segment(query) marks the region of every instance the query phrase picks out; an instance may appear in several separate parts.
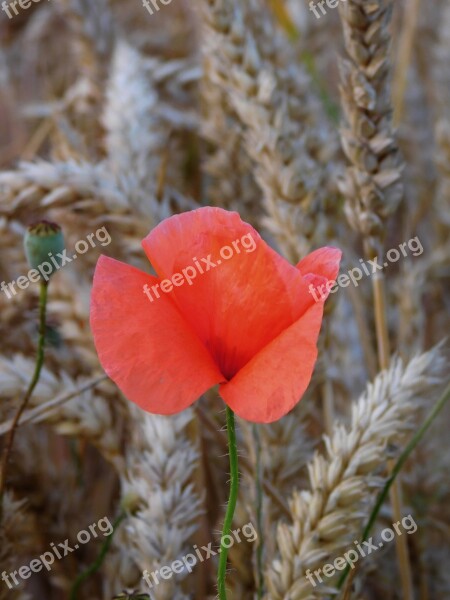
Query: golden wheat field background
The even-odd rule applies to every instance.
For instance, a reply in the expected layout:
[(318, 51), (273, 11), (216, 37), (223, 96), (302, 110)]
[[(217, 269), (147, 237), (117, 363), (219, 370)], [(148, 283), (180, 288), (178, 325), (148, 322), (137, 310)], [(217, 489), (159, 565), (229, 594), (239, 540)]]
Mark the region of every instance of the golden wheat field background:
[[(450, 164), (450, 3), (446, 0), (20, 0), (4, 0), (0, 13), (0, 474), (0, 600), (110, 600), (117, 598), (164, 600), (444, 600), (450, 598), (449, 374)], [(221, 528), (235, 488), (232, 429), (217, 387), (213, 387), (187, 409), (167, 417), (140, 409), (105, 374), (90, 326), (90, 303), (95, 265), (101, 254), (151, 273), (140, 241), (166, 219), (206, 206), (235, 211), (291, 266), (325, 245), (342, 251), (340, 275), (333, 287), (309, 290), (319, 297), (328, 294), (313, 376), (300, 402), (286, 415), (268, 424), (236, 417), (239, 488), (231, 529)], [(287, 346), (276, 370), (269, 365), (265, 380), (280, 399), (288, 381), (305, 367), (302, 351)], [(121, 327), (135, 331), (116, 361), (124, 370), (137, 337), (135, 310), (119, 277), (108, 287), (129, 306)], [(68, 258), (48, 276), (36, 269), (33, 253), (45, 237), (45, 254), (66, 249)], [(195, 351), (174, 336), (161, 319), (148, 332), (188, 361)], [(280, 306), (263, 309), (265, 299), (254, 295), (247, 316), (268, 323)], [(162, 368), (157, 359), (140, 365), (143, 379)], [(264, 389), (255, 386), (252, 411), (265, 406)], [(232, 274), (220, 297), (224, 306), (235, 284)], [(119, 333), (111, 328), (111, 346), (119, 344)], [(205, 238), (192, 232), (192, 247)], [(109, 302), (105, 291), (99, 315)]]

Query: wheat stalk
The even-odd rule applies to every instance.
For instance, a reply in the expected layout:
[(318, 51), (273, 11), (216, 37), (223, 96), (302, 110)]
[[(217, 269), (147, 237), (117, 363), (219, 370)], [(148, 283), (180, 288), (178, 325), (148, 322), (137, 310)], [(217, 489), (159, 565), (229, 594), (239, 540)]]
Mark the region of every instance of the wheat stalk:
[(392, 126), (392, 110), (389, 85), (390, 37), (388, 28), (392, 12), (392, 3), (388, 0), (376, 0), (365, 3), (353, 0), (340, 4), (340, 11), (344, 32), (345, 44), (350, 60), (341, 60), (341, 95), (345, 118), (345, 124), (341, 134), (343, 149), (351, 164), (340, 184), (341, 191), (347, 200), (346, 213), (351, 226), (369, 239), (383, 237), (385, 219), (394, 213), (402, 197), (403, 187), (401, 180), (402, 164)]
[(444, 364), (441, 348), (436, 348), (414, 358), (405, 366), (401, 359), (394, 359), (389, 369), (381, 372), (353, 406), (350, 427), (335, 423), (332, 437), (325, 436), (326, 456), (316, 454), (309, 466), (310, 490), (294, 494), (291, 500), (292, 524), (279, 524), (277, 539), (280, 558), (273, 562), (266, 578), (271, 600), (300, 600), (318, 598), (321, 590), (316, 592), (304, 575), (308, 569), (314, 570), (322, 566), (348, 546), (359, 533), (362, 520), (366, 519), (370, 506), (369, 499), (381, 482), (379, 474), (387, 459), (398, 447), (399, 442), (412, 427), (417, 410), (429, 396), (431, 387), (439, 383)]
[[(255, 164), (255, 178), (263, 194), (265, 209), (268, 215), (263, 222), (277, 240), (288, 259), (296, 260), (310, 249), (313, 233), (318, 237), (324, 232), (319, 230), (327, 221), (315, 219), (320, 207), (327, 212), (322, 193), (329, 173), (320, 165), (328, 163), (333, 167), (333, 144), (323, 145), (323, 141), (329, 132), (321, 105), (311, 92), (311, 82), (303, 69), (294, 63), (272, 65), (265, 57), (277, 55), (278, 49), (270, 47), (269, 39), (277, 38), (273, 30), (259, 43), (249, 26), (243, 6), (231, 0), (205, 0), (202, 5), (206, 30), (206, 49), (210, 63), (210, 77), (227, 95), (244, 128), (244, 143), (248, 154)], [(215, 53), (209, 52), (210, 47), (218, 49)]]
[[(188, 430), (194, 414), (189, 410), (171, 418), (155, 416), (145, 413), (136, 408), (132, 410), (131, 439), (126, 455), (126, 469), (121, 477), (122, 494), (126, 506), (132, 507), (132, 514), (128, 519), (120, 537), (114, 539), (115, 555), (110, 563), (111, 575), (117, 572), (112, 584), (118, 587), (125, 585), (149, 591), (142, 579), (143, 570), (155, 571), (164, 566), (169, 566), (175, 560), (181, 558), (188, 549), (187, 544), (198, 527), (198, 517), (202, 510), (202, 503), (195, 488), (193, 477), (198, 457), (198, 451), (188, 437)], [(179, 578), (163, 581), (151, 592), (156, 600), (187, 600), (188, 596), (182, 591), (181, 580), (188, 574), (184, 572)]]
[[(401, 181), (402, 164), (392, 125), (392, 111), (389, 78), (390, 74), (389, 55), (391, 37), (389, 29), (393, 5), (391, 0), (376, 0), (364, 4), (356, 0), (352, 0), (347, 4), (341, 4), (339, 8), (343, 26), (346, 49), (351, 61), (341, 61), (341, 95), (347, 126), (341, 133), (343, 149), (352, 166), (348, 168), (340, 187), (347, 200), (346, 211), (350, 225), (364, 236), (365, 255), (372, 258), (381, 254), (387, 218), (394, 213), (403, 195), (403, 185)], [(385, 369), (389, 366), (390, 350), (385, 293), (384, 276), (382, 272), (372, 278), (375, 325), (380, 368)], [(396, 537), (396, 546), (402, 582), (404, 600), (408, 600), (412, 597), (411, 569), (405, 538)], [(401, 489), (397, 480), (391, 490), (391, 500), (396, 519), (400, 519), (401, 507)]]

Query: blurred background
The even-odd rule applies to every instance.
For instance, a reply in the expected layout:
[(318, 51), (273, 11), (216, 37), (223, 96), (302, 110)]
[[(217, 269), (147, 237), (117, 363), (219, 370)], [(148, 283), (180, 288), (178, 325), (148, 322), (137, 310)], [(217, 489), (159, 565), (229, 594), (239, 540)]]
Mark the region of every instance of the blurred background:
[[(230, 552), (230, 599), (299, 600), (309, 598), (442, 600), (450, 596), (448, 408), (442, 412), (399, 476), (401, 515), (413, 515), (419, 529), (402, 546), (408, 560), (398, 558), (395, 542), (362, 562), (344, 592), (335, 578), (327, 581), (329, 590), (308, 587), (303, 571), (331, 560), (360, 538), (377, 491), (409, 437), (422, 423), (448, 380), (448, 350), (440, 343), (449, 332), (450, 116), (450, 4), (445, 0), (345, 0), (320, 3), (288, 0), (151, 0), (146, 5), (138, 0), (5, 0), (0, 15), (0, 282), (10, 283), (29, 272), (22, 242), (27, 226), (43, 218), (61, 225), (70, 256), (79, 241), (104, 228), (111, 240), (106, 247), (95, 236), (89, 250), (52, 277), (48, 292), (45, 360), (42, 373), (16, 433), (6, 475), (0, 544), (0, 599), (109, 599), (150, 593), (141, 576), (182, 556), (194, 545), (216, 544), (227, 496), (228, 469), (223, 404), (212, 390), (195, 407), (171, 419), (146, 415), (127, 402), (99, 366), (89, 326), (89, 300), (94, 267), (101, 252), (149, 271), (139, 242), (162, 218), (207, 204), (235, 210), (292, 263), (323, 244), (343, 249), (342, 274), (415, 238), (415, 249), (388, 264), (379, 281), (369, 275), (331, 295), (320, 340), (320, 356), (309, 391), (295, 410), (278, 423), (258, 428), (239, 422), (242, 484), (235, 524), (258, 523), (259, 542), (236, 545)], [(0, 444), (4, 445), (35, 368), (38, 339), (38, 283), (10, 295), (0, 290)], [(153, 600), (215, 598), (215, 561), (211, 559), (151, 589)], [(46, 567), (9, 576), (67, 539), (73, 547), (79, 533), (105, 518), (116, 528), (107, 548), (103, 532)], [(378, 515), (378, 529), (391, 525), (399, 514), (387, 500)]]

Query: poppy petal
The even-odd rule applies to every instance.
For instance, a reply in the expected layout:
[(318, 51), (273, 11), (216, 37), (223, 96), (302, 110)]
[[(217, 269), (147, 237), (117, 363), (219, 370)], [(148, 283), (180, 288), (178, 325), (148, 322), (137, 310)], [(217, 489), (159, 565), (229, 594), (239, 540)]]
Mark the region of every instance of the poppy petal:
[(247, 364), (231, 381), (220, 386), (220, 394), (228, 406), (240, 417), (251, 422), (268, 423), (278, 420), (286, 414), (297, 404), (309, 385), (317, 357), (317, 341), (322, 321), (324, 302), (318, 302), (309, 309), (306, 314), (274, 340)]
[(322, 247), (312, 252), (301, 260), (296, 266), (308, 283), (313, 285), (316, 291), (318, 291), (322, 300), (326, 299), (330, 293), (330, 288), (326, 285), (335, 281), (339, 271), (340, 262), (342, 257), (342, 251), (336, 248), (330, 247)]
[(205, 207), (167, 219), (155, 228), (143, 242), (144, 249), (160, 278), (169, 280), (189, 269), (193, 279), (180, 278), (171, 288), (169, 295), (211, 353), (224, 375), (230, 379), (258, 353), (283, 331), (298, 320), (315, 301), (308, 291), (308, 282), (302, 276), (299, 270), (269, 247), (251, 225), (242, 221), (238, 214), (218, 208)]
[(190, 405), (211, 387), (225, 379), (204, 347), (168, 296), (151, 303), (144, 292), (144, 284), (151, 286), (157, 284), (159, 280), (135, 268), (103, 255), (98, 261), (95, 273), (91, 301), (91, 325), (98, 354), (104, 370), (123, 392), (126, 397), (148, 412), (167, 415), (181, 411)]
[(323, 277), (327, 280), (335, 280), (339, 271), (339, 267), (342, 256), (342, 250), (332, 247), (322, 247), (312, 252), (302, 259), (299, 262), (296, 266), (304, 276), (311, 274)]

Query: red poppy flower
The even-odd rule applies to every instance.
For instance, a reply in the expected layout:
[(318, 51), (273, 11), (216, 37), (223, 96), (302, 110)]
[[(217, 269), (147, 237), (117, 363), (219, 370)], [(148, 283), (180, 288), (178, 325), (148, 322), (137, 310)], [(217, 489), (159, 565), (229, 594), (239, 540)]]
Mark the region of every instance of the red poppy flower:
[(325, 294), (316, 301), (309, 290), (310, 284), (321, 285), (337, 277), (341, 251), (327, 247), (315, 251), (293, 266), (269, 247), (252, 227), (241, 220), (238, 214), (217, 208), (206, 207), (166, 219), (143, 240), (143, 247), (158, 276), (154, 277), (135, 268), (105, 256), (100, 257), (95, 272), (91, 305), (91, 324), (99, 357), (106, 372), (128, 398), (148, 412), (169, 415), (185, 409), (213, 385), (220, 384), (220, 395), (232, 410), (242, 418), (256, 422), (273, 422), (288, 413), (300, 399), (309, 384), (317, 356), (317, 340), (322, 320)]

